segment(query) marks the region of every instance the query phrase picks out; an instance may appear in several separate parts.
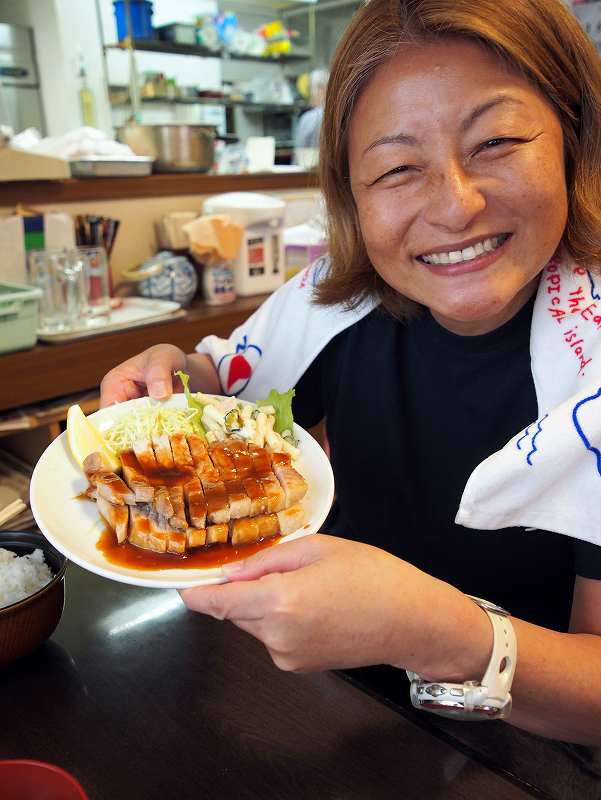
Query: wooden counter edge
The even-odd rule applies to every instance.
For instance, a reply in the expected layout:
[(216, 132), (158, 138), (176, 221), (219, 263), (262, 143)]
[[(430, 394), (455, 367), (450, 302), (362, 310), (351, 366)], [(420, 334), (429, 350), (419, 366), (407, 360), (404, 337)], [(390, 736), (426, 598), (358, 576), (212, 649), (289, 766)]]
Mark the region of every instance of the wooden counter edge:
[(231, 305), (209, 306), (201, 302), (195, 303), (188, 309), (185, 317), (59, 344), (39, 344), (32, 349), (0, 355), (0, 412), (97, 387), (106, 372), (128, 358), (155, 344), (171, 343), (190, 353), (201, 338), (210, 334), (226, 337), (260, 305), (266, 296), (237, 298)]
[(281, 173), (262, 173), (242, 175), (211, 175), (200, 173), (183, 173), (155, 174), (144, 177), (116, 177), (77, 179), (26, 181), (0, 181), (0, 206), (11, 207), (20, 202), (27, 205), (135, 198), (150, 198), (185, 195), (205, 195), (236, 191), (259, 191), (318, 188), (317, 173), (307, 172), (285, 172)]

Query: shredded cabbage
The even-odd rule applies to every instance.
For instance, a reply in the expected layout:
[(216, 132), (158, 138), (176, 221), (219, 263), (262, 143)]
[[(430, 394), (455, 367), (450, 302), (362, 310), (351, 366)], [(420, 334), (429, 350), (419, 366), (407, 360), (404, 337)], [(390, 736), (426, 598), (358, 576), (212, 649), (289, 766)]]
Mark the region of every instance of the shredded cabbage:
[(182, 409), (166, 407), (158, 405), (134, 411), (119, 418), (107, 429), (101, 432), (108, 445), (118, 452), (132, 448), (135, 440), (139, 438), (150, 438), (153, 433), (158, 434), (164, 433), (171, 434), (178, 432), (188, 434), (197, 433), (197, 419), (200, 413), (198, 409), (188, 408)]
[(292, 399), (294, 395), (294, 388), (282, 394), (272, 389), (267, 398), (257, 403), (254, 407), (237, 402), (235, 397), (219, 398), (199, 393), (192, 394), (188, 389), (188, 377), (185, 373), (179, 372), (185, 392), (188, 408), (165, 407), (148, 400), (148, 404), (115, 420), (102, 434), (108, 446), (118, 453), (132, 448), (135, 440), (141, 438), (151, 438), (153, 434), (172, 434), (177, 432), (185, 434), (199, 434), (209, 441), (223, 440), (232, 434), (263, 447), (267, 444), (276, 452), (288, 452), (294, 460), (300, 455), (298, 444), (293, 435)]

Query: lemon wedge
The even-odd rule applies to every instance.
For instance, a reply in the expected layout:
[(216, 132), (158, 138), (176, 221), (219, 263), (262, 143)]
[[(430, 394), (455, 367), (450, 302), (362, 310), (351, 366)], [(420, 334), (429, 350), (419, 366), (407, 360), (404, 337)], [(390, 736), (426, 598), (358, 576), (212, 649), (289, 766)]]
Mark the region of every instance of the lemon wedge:
[(107, 468), (112, 471), (120, 470), (120, 462), (115, 452), (107, 445), (99, 431), (87, 418), (78, 404), (69, 407), (67, 414), (67, 423), (66, 427), (68, 444), (72, 454), (77, 463), (82, 466), (85, 458), (93, 452), (99, 452), (102, 456)]

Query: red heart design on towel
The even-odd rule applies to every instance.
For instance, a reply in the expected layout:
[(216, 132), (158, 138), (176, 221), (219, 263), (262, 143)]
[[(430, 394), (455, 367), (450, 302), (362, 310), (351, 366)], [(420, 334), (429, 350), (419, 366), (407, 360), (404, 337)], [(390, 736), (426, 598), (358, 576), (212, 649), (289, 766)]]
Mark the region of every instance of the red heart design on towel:
[(227, 391), (229, 392), (232, 386), (239, 380), (244, 380), (249, 379), (252, 373), (252, 369), (246, 358), (241, 354), (237, 354), (232, 356), (230, 361), (227, 380)]

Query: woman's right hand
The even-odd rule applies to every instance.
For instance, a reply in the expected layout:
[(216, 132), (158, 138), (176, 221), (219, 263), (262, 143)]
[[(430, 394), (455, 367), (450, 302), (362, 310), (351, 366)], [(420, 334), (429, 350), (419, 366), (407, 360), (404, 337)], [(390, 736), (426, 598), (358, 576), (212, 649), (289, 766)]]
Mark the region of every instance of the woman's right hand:
[(112, 404), (129, 400), (147, 395), (156, 399), (164, 400), (172, 395), (174, 387), (174, 372), (178, 370), (186, 371), (187, 359), (186, 355), (181, 349), (169, 344), (160, 344), (149, 348), (138, 355), (125, 361), (107, 373), (100, 384), (101, 394), (100, 406), (105, 407)]

